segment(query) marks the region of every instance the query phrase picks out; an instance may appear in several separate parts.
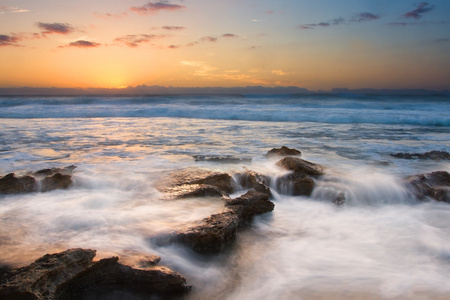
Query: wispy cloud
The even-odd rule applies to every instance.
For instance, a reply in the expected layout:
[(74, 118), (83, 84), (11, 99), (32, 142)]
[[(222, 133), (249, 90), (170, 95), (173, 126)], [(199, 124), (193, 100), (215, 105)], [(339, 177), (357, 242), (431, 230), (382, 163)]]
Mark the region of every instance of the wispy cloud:
[(0, 14), (9, 13), (18, 13), (29, 12), (29, 10), (27, 9), (23, 9), (16, 7), (10, 7), (2, 5), (0, 5)]
[(439, 43), (445, 43), (450, 42), (450, 38), (441, 38), (443, 39), (438, 39), (434, 42)]
[(238, 38), (238, 36), (234, 34), (228, 33), (224, 34), (220, 37), (225, 38)]
[(14, 35), (0, 35), (0, 46), (19, 46), (18, 42), (20, 41), (20, 38)]
[(287, 75), (287, 73), (282, 70), (272, 70), (271, 73), (276, 75), (281, 76)]
[(60, 46), (63, 47), (70, 47), (87, 48), (93, 48), (101, 46), (101, 44), (100, 43), (92, 42), (84, 40), (77, 40), (77, 41), (69, 43), (69, 44), (65, 46)]
[(167, 30), (174, 31), (178, 31), (186, 29), (184, 28), (186, 27), (178, 26), (163, 26), (162, 29)]
[(130, 10), (141, 15), (154, 14), (158, 13), (160, 11), (176, 11), (185, 9), (186, 7), (182, 5), (175, 4), (171, 4), (167, 1), (160, 1), (158, 2), (148, 2), (142, 6), (136, 6), (130, 7)]
[(42, 33), (43, 35), (50, 34), (61, 34), (66, 35), (71, 33), (77, 30), (76, 28), (71, 25), (67, 23), (48, 23), (38, 22), (37, 25), (40, 29), (43, 29)]
[(155, 39), (167, 37), (164, 35), (155, 35), (143, 34), (139, 34), (137, 35), (128, 35), (116, 38), (114, 41), (117, 42), (124, 44), (129, 47), (135, 48), (136, 47), (143, 43), (147, 43)]
[(367, 12), (362, 12), (364, 13), (359, 13), (354, 16), (350, 19), (350, 21), (355, 22), (360, 22), (376, 20), (380, 19), (380, 17), (381, 16), (377, 15)]
[(416, 9), (413, 10), (404, 14), (405, 19), (406, 18), (410, 18), (419, 19), (423, 16), (423, 14), (428, 12), (432, 10), (435, 7), (427, 2), (421, 2), (417, 4), (416, 5)]
[(336, 18), (332, 20), (317, 23), (305, 24), (298, 25), (297, 28), (302, 29), (311, 29), (323, 27), (335, 26), (347, 23), (362, 22), (371, 21), (380, 19), (380, 16), (372, 13), (366, 12), (361, 12), (363, 13), (358, 13), (354, 15), (354, 16), (347, 20), (342, 17)]
[(298, 26), (299, 29), (312, 29), (318, 27), (327, 27), (333, 25), (339, 25), (345, 23), (345, 19), (341, 17), (340, 17), (327, 22), (323, 22), (308, 24), (303, 24)]
[(125, 12), (119, 14), (115, 14), (107, 13), (103, 14), (95, 12), (94, 15), (99, 18), (102, 19), (113, 19), (111, 18), (118, 19), (122, 18), (127, 16), (129, 15)]

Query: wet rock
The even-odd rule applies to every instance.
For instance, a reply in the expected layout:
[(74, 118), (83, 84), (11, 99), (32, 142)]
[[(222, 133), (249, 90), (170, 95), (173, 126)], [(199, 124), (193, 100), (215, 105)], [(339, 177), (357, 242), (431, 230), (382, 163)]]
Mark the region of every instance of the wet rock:
[(29, 173), (26, 175), (30, 175), (33, 176), (37, 178), (39, 177), (43, 177), (52, 176), (59, 173), (59, 174), (66, 175), (71, 175), (73, 174), (73, 170), (77, 167), (75, 165), (71, 165), (66, 167), (60, 168), (52, 168), (42, 169), (38, 171)]
[(0, 299), (53, 299), (56, 287), (74, 276), (90, 265), (92, 260), (95, 255), (95, 250), (85, 249), (70, 249), (64, 252), (53, 254), (48, 254), (38, 259), (33, 263), (28, 266), (10, 271), (9, 276), (0, 287)]
[(72, 173), (76, 166), (72, 165), (71, 166), (60, 168), (43, 169), (36, 172), (29, 172), (24, 176), (16, 177), (14, 173), (8, 174), (0, 178), (0, 194), (4, 194), (27, 193), (40, 191), (45, 192), (57, 189), (64, 189), (69, 187), (72, 183)]
[(390, 155), (394, 157), (402, 159), (421, 159), (442, 160), (450, 160), (450, 153), (449, 153), (445, 151), (429, 151), (431, 152), (419, 153), (395, 153)]
[(187, 184), (185, 185), (177, 186), (165, 189), (165, 192), (169, 194), (172, 198), (183, 199), (181, 198), (203, 197), (226, 197), (229, 195), (218, 188), (214, 186), (203, 184)]
[(250, 191), (240, 197), (228, 200), (225, 205), (225, 209), (222, 213), (214, 214), (209, 217), (204, 219), (197, 225), (166, 235), (156, 237), (153, 241), (160, 245), (166, 245), (172, 243), (181, 243), (198, 252), (205, 253), (217, 253), (223, 250), (235, 239), (239, 226), (242, 222), (247, 221), (256, 215), (272, 211), (275, 205), (270, 201), (268, 195), (254, 191)]
[(171, 240), (173, 242), (179, 242), (198, 252), (209, 253), (217, 253), (223, 250), (229, 243), (235, 239), (239, 223), (239, 219), (236, 213), (231, 210), (227, 210), (218, 214), (214, 214), (207, 218), (203, 219), (201, 224), (176, 233)]
[(35, 192), (38, 188), (36, 180), (31, 176), (26, 175), (18, 177), (13, 173), (10, 173), (0, 178), (0, 194), (5, 194), (26, 193)]
[(41, 188), (42, 192), (46, 192), (58, 189), (65, 189), (69, 187), (72, 183), (72, 179), (71, 175), (64, 175), (60, 173), (53, 174), (55, 175), (45, 177), (41, 182)]
[(296, 196), (310, 196), (313, 190), (315, 184), (313, 179), (312, 179), (307, 175), (303, 173), (297, 173), (293, 172), (295, 173), (285, 175), (281, 177), (277, 178), (276, 183), (277, 191), (283, 194), (291, 195)]
[(279, 166), (287, 170), (291, 170), (291, 171), (299, 173), (303, 173), (307, 175), (317, 176), (318, 175), (323, 175), (324, 171), (323, 167), (318, 164), (313, 163), (299, 158), (293, 157), (286, 157), (275, 163)]
[(274, 207), (274, 203), (269, 200), (268, 194), (250, 190), (245, 194), (241, 196), (234, 199), (231, 199), (226, 202), (225, 206), (235, 212), (239, 219), (240, 220), (246, 220), (250, 219), (254, 216), (268, 212), (273, 211)]
[(130, 297), (134, 299), (148, 299), (153, 295), (157, 295), (164, 298), (168, 298), (172, 295), (180, 295), (189, 291), (191, 287), (186, 285), (186, 280), (178, 273), (164, 267), (157, 267), (150, 269), (135, 269), (129, 266), (123, 265), (118, 262), (118, 257), (113, 257), (104, 259), (94, 263), (74, 277), (60, 285), (56, 290), (54, 299), (74, 300), (79, 299), (111, 299), (118, 295), (125, 295), (120, 299), (126, 299)]
[(149, 269), (137, 269), (118, 263), (118, 257), (104, 259), (97, 262), (92, 262), (96, 251), (88, 249), (70, 249), (60, 253), (47, 254), (28, 266), (22, 268), (2, 271), (0, 278), (0, 299), (10, 300), (23, 299), (47, 300), (58, 299), (110, 299), (119, 294), (147, 299), (153, 295), (157, 295), (164, 298), (174, 295), (183, 294), (191, 289), (186, 284), (186, 280), (179, 274), (165, 267), (153, 267)]
[(426, 200), (430, 198), (436, 200), (450, 203), (450, 174), (445, 171), (439, 171), (430, 173), (417, 175), (406, 178), (407, 182), (418, 199), (422, 200)]
[(228, 173), (213, 172), (208, 170), (192, 168), (172, 172), (167, 176), (159, 180), (156, 184), (157, 189), (162, 192), (167, 193), (175, 198), (182, 198), (206, 195), (204, 196), (219, 196), (228, 195), (233, 192), (233, 179)]
[(299, 156), (301, 155), (301, 151), (297, 150), (292, 148), (292, 149), (285, 146), (280, 147), (282, 148), (274, 148), (267, 152), (266, 157), (281, 156)]
[(345, 194), (344, 192), (340, 192), (335, 199), (332, 200), (332, 201), (335, 205), (339, 207), (340, 206), (344, 205), (345, 203)]
[(226, 155), (218, 156), (198, 155), (193, 155), (194, 160), (197, 161), (206, 161), (210, 162), (227, 163), (235, 163), (250, 162), (253, 160), (250, 158), (240, 158), (232, 156)]
[(240, 173), (236, 174), (236, 177), (240, 185), (244, 188), (253, 189), (257, 191), (258, 192), (264, 193), (270, 196), (271, 194), (269, 186), (270, 186), (270, 179), (269, 177), (250, 170), (246, 170), (244, 173)]

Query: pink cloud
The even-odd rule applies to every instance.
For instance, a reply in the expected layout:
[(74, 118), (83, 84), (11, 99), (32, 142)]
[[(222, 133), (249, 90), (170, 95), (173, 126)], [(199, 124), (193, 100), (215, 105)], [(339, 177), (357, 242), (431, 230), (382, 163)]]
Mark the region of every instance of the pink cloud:
[(141, 6), (135, 7), (137, 6), (130, 7), (130, 10), (142, 15), (153, 14), (155, 14), (159, 12), (164, 10), (169, 11), (174, 11), (181, 10), (185, 9), (185, 6), (181, 5), (173, 4), (171, 4), (166, 1), (161, 1), (159, 2), (149, 2)]

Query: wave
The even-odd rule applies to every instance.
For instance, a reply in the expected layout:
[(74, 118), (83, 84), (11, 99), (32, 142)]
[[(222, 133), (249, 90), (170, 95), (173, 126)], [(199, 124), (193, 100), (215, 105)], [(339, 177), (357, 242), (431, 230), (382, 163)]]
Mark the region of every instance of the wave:
[(102, 117), (106, 118), (125, 117), (161, 117), (257, 121), (280, 122), (314, 122), (344, 124), (366, 123), (373, 124), (399, 124), (450, 127), (450, 98), (425, 96), (417, 97), (377, 96), (312, 95), (304, 96), (280, 95), (248, 95), (246, 96), (179, 96), (123, 97), (100, 96), (84, 97), (0, 97), (0, 118), (91, 118)]

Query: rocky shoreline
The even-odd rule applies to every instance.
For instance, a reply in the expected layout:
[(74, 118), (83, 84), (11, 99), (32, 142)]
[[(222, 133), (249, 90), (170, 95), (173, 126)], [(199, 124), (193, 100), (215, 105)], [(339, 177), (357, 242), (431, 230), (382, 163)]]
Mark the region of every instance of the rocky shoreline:
[[(249, 224), (254, 216), (274, 211), (275, 204), (269, 199), (273, 198), (272, 191), (295, 196), (310, 196), (317, 180), (326, 173), (326, 167), (301, 159), (301, 151), (283, 146), (269, 151), (265, 156), (269, 158), (280, 158), (275, 164), (287, 173), (275, 179), (249, 169), (232, 175), (200, 168), (188, 168), (169, 173), (161, 177), (155, 186), (167, 200), (182, 199), (194, 197), (209, 197), (216, 198), (224, 203), (223, 211), (205, 218), (185, 228), (161, 234), (150, 238), (151, 242), (158, 246), (177, 244), (183, 245), (201, 254), (219, 253), (232, 244), (243, 225)], [(154, 256), (141, 257), (141, 264), (137, 267), (119, 263), (119, 257), (114, 257), (93, 261), (96, 251), (89, 249), (69, 249), (63, 252), (45, 255), (28, 266), (16, 269), (0, 267), (0, 299), (104, 299), (117, 294), (145, 298), (152, 294), (165, 298), (177, 297), (189, 292), (191, 288), (184, 277), (171, 269), (159, 266), (160, 257)], [(20, 176), (11, 173), (0, 177), (0, 193), (6, 196), (10, 194), (44, 192), (71, 187), (74, 165), (63, 168), (46, 169)], [(450, 173), (443, 171), (410, 176), (404, 179), (404, 184), (419, 201), (435, 200), (450, 203)], [(197, 161), (230, 162), (240, 162), (243, 160), (230, 157), (200, 157)], [(447, 152), (435, 152), (422, 154), (438, 159), (448, 159)], [(345, 196), (342, 192), (335, 198), (329, 200), (338, 206), (345, 205)], [(395, 154), (394, 157), (405, 158), (415, 157), (422, 159), (420, 155), (406, 155)], [(244, 194), (234, 198), (229, 195), (244, 188)]]

